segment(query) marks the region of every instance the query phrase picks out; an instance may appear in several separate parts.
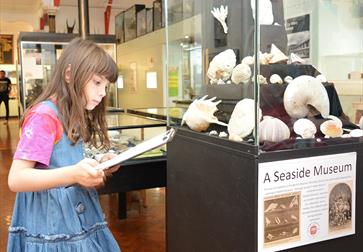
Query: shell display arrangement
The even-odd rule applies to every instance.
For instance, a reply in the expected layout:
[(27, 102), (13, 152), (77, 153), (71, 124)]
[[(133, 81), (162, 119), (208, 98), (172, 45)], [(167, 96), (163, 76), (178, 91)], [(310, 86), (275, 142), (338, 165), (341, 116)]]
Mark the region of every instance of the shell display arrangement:
[[(294, 78), (287, 76), (283, 79), (276, 73), (267, 78), (259, 74), (256, 78), (259, 85), (272, 84), (287, 85), (283, 95), (283, 106), (292, 125), (291, 129), (281, 118), (264, 115), (260, 108), (255, 113), (255, 103), (253, 99), (244, 98), (236, 104), (227, 124), (218, 120), (214, 114), (218, 110), (217, 106), (221, 101), (215, 101), (216, 97), (196, 99), (189, 107), (183, 117), (182, 124), (186, 123), (190, 129), (199, 132), (204, 132), (219, 137), (226, 137), (234, 141), (244, 141), (251, 139), (255, 126), (255, 116), (258, 115), (259, 127), (259, 143), (269, 142), (276, 143), (290, 139), (314, 139), (317, 134), (326, 138), (347, 137), (363, 137), (363, 118), (355, 129), (344, 129), (342, 121), (337, 117), (329, 114), (330, 108), (329, 96), (323, 84), (328, 81), (324, 75), (315, 76), (303, 75)], [(239, 64), (233, 49), (228, 49), (216, 55), (211, 61), (207, 73), (210, 85), (230, 85), (249, 84), (255, 79), (252, 73), (255, 56), (244, 57)], [(260, 65), (277, 64), (303, 64), (304, 60), (297, 55), (293, 53), (288, 57), (272, 43), (270, 53), (258, 53), (258, 61)], [(215, 8), (212, 12), (213, 16), (218, 19), (223, 27), (227, 27), (224, 21), (228, 12), (228, 7)], [(266, 4), (265, 8), (266, 16), (259, 22), (266, 22), (270, 24), (270, 1), (262, 1), (261, 3)], [(208, 132), (210, 124), (218, 124), (226, 127), (228, 134), (223, 131), (219, 133), (214, 130)], [(320, 118), (318, 126), (316, 120), (311, 120), (316, 116)], [(226, 33), (228, 28), (224, 28)]]

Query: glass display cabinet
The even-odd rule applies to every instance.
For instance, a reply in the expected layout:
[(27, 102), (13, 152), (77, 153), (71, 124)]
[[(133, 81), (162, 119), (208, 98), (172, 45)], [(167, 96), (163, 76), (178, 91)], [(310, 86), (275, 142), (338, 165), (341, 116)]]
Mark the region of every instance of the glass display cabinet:
[[(18, 42), (20, 50), (20, 64), (19, 97), (20, 115), (29, 105), (42, 91), (45, 85), (47, 85), (56, 62), (60, 55), (63, 49), (71, 40), (77, 36), (76, 34), (60, 34), (28, 32), (21, 32), (19, 36)], [(115, 38), (114, 36), (92, 35), (88, 38), (94, 41), (107, 51), (115, 60), (116, 53)], [(112, 83), (108, 92), (108, 106), (113, 107), (117, 107), (117, 85)]]
[[(359, 252), (363, 247), (359, 237), (363, 235), (363, 200), (360, 196), (363, 192), (363, 136), (362, 132), (363, 62), (363, 34), (362, 11), (363, 5), (361, 1), (251, 0), (238, 0), (222, 1), (209, 0), (205, 1), (194, 1), (193, 16), (177, 21), (166, 19), (169, 98), (173, 90), (183, 88), (184, 80), (171, 78), (170, 74), (175, 75), (172, 69), (179, 69), (179, 76), (193, 68), (201, 68), (201, 75), (192, 81), (199, 87), (194, 89), (195, 99), (180, 98), (179, 102), (191, 103), (182, 117), (184, 124), (179, 126), (173, 141), (168, 145), (167, 244), (169, 251), (322, 251), (341, 251), (348, 247)], [(181, 39), (193, 37), (193, 44), (199, 45), (200, 56), (196, 57), (190, 54), (185, 65), (185, 53), (180, 53)], [(166, 10), (171, 12), (174, 5), (166, 2)], [(182, 6), (191, 1), (180, 1)]]

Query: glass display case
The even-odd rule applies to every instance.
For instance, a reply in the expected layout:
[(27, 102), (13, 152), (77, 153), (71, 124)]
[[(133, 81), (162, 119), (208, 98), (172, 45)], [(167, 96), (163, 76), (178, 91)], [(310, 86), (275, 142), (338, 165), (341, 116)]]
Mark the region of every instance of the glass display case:
[[(362, 114), (363, 82), (363, 73), (362, 18), (355, 9), (361, 6), (356, 2), (343, 3), (322, 1), (253, 1), (203, 1), (203, 3), (193, 3), (193, 16), (183, 20), (172, 17), (176, 11), (182, 17), (183, 4), (190, 5), (190, 1), (179, 1), (175, 11), (175, 1), (166, 1), (169, 13), (166, 15), (168, 39), (168, 83), (169, 99), (178, 104), (189, 103), (206, 95), (222, 102), (218, 104), (216, 115), (219, 121), (224, 122), (228, 127), (218, 127), (227, 133), (229, 139), (257, 146), (259, 151), (268, 151), (301, 148), (316, 145), (316, 141), (329, 145), (353, 141), (351, 137), (363, 135), (358, 124)], [(203, 111), (211, 128), (196, 129), (196, 131), (208, 132), (219, 124), (213, 123), (212, 114)], [(196, 102), (213, 107), (213, 103), (206, 101)], [(334, 13), (345, 18), (340, 20), (334, 19)], [(346, 39), (336, 34), (345, 34)], [(236, 118), (237, 113), (245, 113)], [(192, 113), (202, 112), (198, 109)]]
[[(21, 114), (29, 105), (42, 91), (44, 87), (48, 82), (56, 62), (65, 46), (77, 35), (73, 34), (59, 34), (43, 33), (21, 32), (18, 40), (20, 51), (20, 62), (19, 99), (20, 112)], [(116, 55), (115, 38), (114, 36), (92, 35), (88, 38), (94, 41), (107, 51), (114, 60)], [(108, 92), (108, 106), (113, 107), (117, 107), (117, 84), (112, 83)]]
[[(359, 238), (363, 233), (363, 201), (359, 195), (363, 194), (363, 139), (362, 128), (363, 46), (362, 1), (250, 0), (237, 0), (223, 1), (207, 0), (194, 2), (194, 16), (177, 22), (168, 19), (171, 15), (166, 14), (169, 100), (176, 100), (189, 104), (172, 142), (168, 144), (167, 243), (168, 251), (248, 251), (257, 252), (286, 251), (337, 252), (349, 247), (356, 251), (363, 249)], [(195, 99), (174, 95), (176, 90), (181, 91), (185, 82), (180, 76), (198, 65), (202, 74), (193, 80), (201, 87), (194, 89)], [(200, 56), (189, 55), (191, 64), (182, 64), (185, 60), (184, 53), (180, 53), (181, 41), (187, 37), (193, 38), (193, 43), (200, 46)], [(167, 12), (173, 5), (174, 1), (165, 0)]]

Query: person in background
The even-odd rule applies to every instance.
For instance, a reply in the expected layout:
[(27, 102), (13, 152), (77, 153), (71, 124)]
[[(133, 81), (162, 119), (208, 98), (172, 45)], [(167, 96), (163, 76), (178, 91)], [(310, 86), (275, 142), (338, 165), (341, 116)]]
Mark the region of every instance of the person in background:
[(0, 70), (0, 107), (3, 101), (5, 105), (6, 115), (4, 124), (6, 124), (8, 123), (9, 115), (9, 96), (11, 89), (11, 83), (10, 79), (6, 77), (6, 74), (4, 70)]
[[(56, 65), (50, 81), (42, 93), (26, 111), (21, 122), (21, 136), (13, 159), (8, 178), (8, 185), (12, 191), (17, 192), (9, 234), (7, 252), (48, 252), (52, 251), (73, 252), (95, 252), (103, 251), (116, 252), (121, 250), (108, 227), (103, 214), (95, 187), (103, 185), (106, 175), (116, 171), (120, 166), (112, 167), (106, 171), (94, 169), (98, 163), (96, 160), (84, 158), (84, 142), (97, 147), (109, 147), (109, 141), (105, 116), (106, 107), (105, 103), (106, 90), (110, 82), (116, 82), (118, 73), (117, 66), (113, 60), (106, 52), (91, 41), (75, 38), (63, 51)], [(114, 156), (106, 154), (101, 162)]]

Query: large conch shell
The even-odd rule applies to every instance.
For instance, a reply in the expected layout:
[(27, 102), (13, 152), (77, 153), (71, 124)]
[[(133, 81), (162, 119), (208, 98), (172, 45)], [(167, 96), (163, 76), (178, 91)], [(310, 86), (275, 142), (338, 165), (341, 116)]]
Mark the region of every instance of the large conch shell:
[(262, 121), (260, 122), (259, 129), (259, 142), (261, 143), (265, 141), (275, 142), (279, 142), (290, 138), (290, 131), (287, 125), (282, 121), (280, 119), (269, 116), (264, 116)]
[(235, 84), (246, 83), (248, 82), (251, 76), (251, 69), (249, 65), (242, 63), (240, 63), (233, 69), (231, 79)]
[[(228, 125), (229, 140), (242, 141), (244, 137), (248, 136), (253, 130), (255, 126), (255, 100), (246, 98), (237, 103), (231, 115)], [(258, 115), (259, 120), (262, 118), (262, 112), (259, 108)]]
[(216, 55), (212, 60), (209, 65), (208, 71), (207, 72), (207, 76), (209, 77), (211, 84), (217, 84), (219, 79), (223, 79), (221, 80), (226, 81), (230, 78), (232, 71), (236, 64), (236, 56), (233, 50), (232, 49), (228, 49)]
[(218, 110), (217, 105), (222, 101), (213, 101), (217, 98), (215, 97), (206, 100), (207, 96), (205, 96), (200, 99), (197, 99), (191, 103), (186, 112), (184, 113), (181, 124), (182, 126), (185, 122), (191, 130), (199, 132), (207, 130), (210, 124), (211, 123), (215, 123), (220, 125), (227, 126), (225, 123), (218, 121), (217, 117), (214, 116), (214, 113)]
[(329, 98), (327, 92), (325, 88), (320, 81), (313, 77), (305, 75), (303, 75), (296, 78), (289, 83), (285, 91), (283, 100), (285, 109), (290, 117), (299, 119), (305, 117), (310, 113), (317, 113), (313, 110), (317, 110), (324, 118), (328, 116), (330, 107), (329, 102)]

